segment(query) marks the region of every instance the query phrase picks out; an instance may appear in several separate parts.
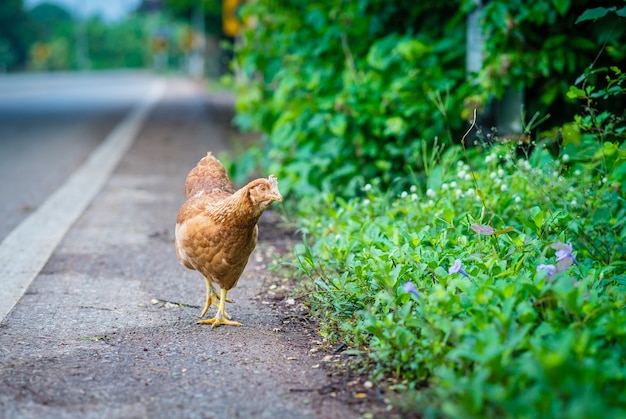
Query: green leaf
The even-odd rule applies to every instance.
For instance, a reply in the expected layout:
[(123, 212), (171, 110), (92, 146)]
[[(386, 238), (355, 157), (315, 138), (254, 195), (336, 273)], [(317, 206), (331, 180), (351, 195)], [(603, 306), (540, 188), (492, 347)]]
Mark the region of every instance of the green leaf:
[(564, 16), (570, 8), (571, 4), (571, 0), (553, 0), (552, 2), (558, 13), (562, 16)]
[(429, 52), (429, 48), (423, 43), (415, 39), (410, 39), (399, 42), (396, 47), (396, 51), (407, 61), (417, 61), (427, 53)]
[(573, 122), (571, 123), (566, 123), (562, 125), (561, 131), (563, 139), (563, 146), (570, 144), (578, 146), (581, 140), (581, 135), (578, 124)]
[(399, 136), (405, 133), (407, 125), (405, 120), (398, 116), (393, 117), (389, 118), (385, 121), (385, 127), (384, 134), (387, 135)]
[(331, 120), (329, 125), (329, 129), (334, 136), (341, 137), (345, 135), (348, 123), (347, 122), (347, 118), (344, 113), (334, 114)]
[(567, 93), (567, 97), (571, 99), (582, 99), (586, 98), (586, 94), (585, 91), (575, 86), (570, 86), (569, 90)]
[(531, 218), (536, 227), (540, 229), (542, 227), (545, 220), (545, 215), (542, 210), (538, 207), (532, 207), (530, 211)]
[(596, 20), (603, 17), (610, 11), (615, 11), (616, 7), (607, 8), (601, 7), (596, 7), (598, 8), (588, 9), (579, 16), (575, 22), (576, 24), (583, 21), (592, 20)]

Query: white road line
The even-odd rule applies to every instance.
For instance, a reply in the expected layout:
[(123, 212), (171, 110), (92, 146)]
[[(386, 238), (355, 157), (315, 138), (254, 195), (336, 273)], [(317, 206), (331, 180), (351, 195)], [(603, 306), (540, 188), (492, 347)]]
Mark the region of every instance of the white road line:
[(133, 109), (128, 115), (89, 156), (80, 168), (74, 172), (61, 187), (57, 190), (35, 211), (12, 231), (0, 244), (0, 322), (6, 317), (43, 267), (65, 234), (103, 187), (115, 168), (129, 149), (147, 117), (162, 95), (165, 89), (165, 82), (158, 81), (153, 83), (147, 94)]

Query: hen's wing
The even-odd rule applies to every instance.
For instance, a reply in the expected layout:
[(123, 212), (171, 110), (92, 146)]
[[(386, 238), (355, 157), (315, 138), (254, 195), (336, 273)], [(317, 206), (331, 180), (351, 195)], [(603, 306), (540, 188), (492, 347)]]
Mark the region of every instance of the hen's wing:
[(213, 156), (211, 152), (208, 152), (206, 157), (202, 158), (194, 168), (189, 173), (186, 179), (185, 188), (187, 197), (193, 196), (200, 191), (204, 191), (210, 194), (221, 195), (221, 196), (233, 194), (236, 190), (232, 184), (224, 167), (220, 161)]

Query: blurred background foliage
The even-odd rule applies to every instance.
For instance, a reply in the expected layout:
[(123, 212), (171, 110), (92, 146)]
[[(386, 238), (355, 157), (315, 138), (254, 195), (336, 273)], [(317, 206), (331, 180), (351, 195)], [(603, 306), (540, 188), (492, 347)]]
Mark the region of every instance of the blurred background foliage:
[[(626, 55), (623, 18), (614, 13), (605, 14), (600, 25), (592, 19), (576, 23), (576, 19), (593, 4), (582, 0), (509, 1), (493, 0), (484, 3), (477, 16), (484, 41), (484, 58), (479, 72), (466, 72), (467, 17), (478, 9), (476, 0), (435, 1), (401, 1), (363, 0), (328, 2), (305, 0), (259, 0), (247, 3), (240, 12), (246, 24), (236, 51), (238, 101), (236, 123), (242, 128), (263, 133), (259, 148), (251, 150), (232, 171), (241, 180), (258, 166), (279, 176), (283, 190), (301, 197), (327, 189), (344, 196), (356, 195), (366, 179), (380, 178), (384, 187), (395, 186), (399, 190), (423, 177), (425, 150), (459, 141), (468, 126), (475, 108), (479, 113), (479, 131), (474, 140), (484, 142), (510, 140), (530, 143), (540, 136), (558, 144), (567, 139), (568, 127), (581, 105), (565, 95), (587, 68), (602, 68), (623, 61)], [(519, 132), (493, 132), (499, 101), (509, 92), (523, 92), (524, 111), (518, 110)], [(623, 116), (623, 94), (607, 104)], [(602, 2), (604, 7), (624, 6), (624, 0)]]
[(207, 57), (207, 66), (215, 74), (227, 67), (222, 61), (225, 56), (219, 47), (219, 41), (223, 39), (221, 1), (161, 0), (142, 0), (128, 16), (112, 21), (96, 15), (85, 17), (54, 2), (42, 2), (28, 8), (22, 0), (3, 0), (0, 4), (0, 72), (31, 71), (90, 70), (128, 68), (151, 68), (161, 71), (188, 71), (190, 57), (200, 48)]

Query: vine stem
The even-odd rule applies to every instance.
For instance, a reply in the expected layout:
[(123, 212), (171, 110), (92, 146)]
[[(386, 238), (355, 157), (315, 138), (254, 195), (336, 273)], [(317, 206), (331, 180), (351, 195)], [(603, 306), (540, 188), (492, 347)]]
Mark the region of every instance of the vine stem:
[(473, 118), (470, 126), (463, 136), (461, 142), (464, 154), (465, 159), (467, 164), (470, 168), (472, 179), (476, 189), (476, 192), (480, 199), (483, 206), (487, 213), (490, 213), (492, 218), (494, 214), (487, 205), (483, 191), (479, 187), (477, 178), (474, 170), (471, 164), (467, 151), (465, 141), (470, 132), (476, 127), (477, 111), (474, 107), (473, 114)]
[(345, 32), (341, 32), (341, 40), (342, 48), (346, 58), (346, 63), (350, 72), (355, 83), (360, 84), (360, 82), (356, 68), (355, 61), (348, 43), (347, 36)]

